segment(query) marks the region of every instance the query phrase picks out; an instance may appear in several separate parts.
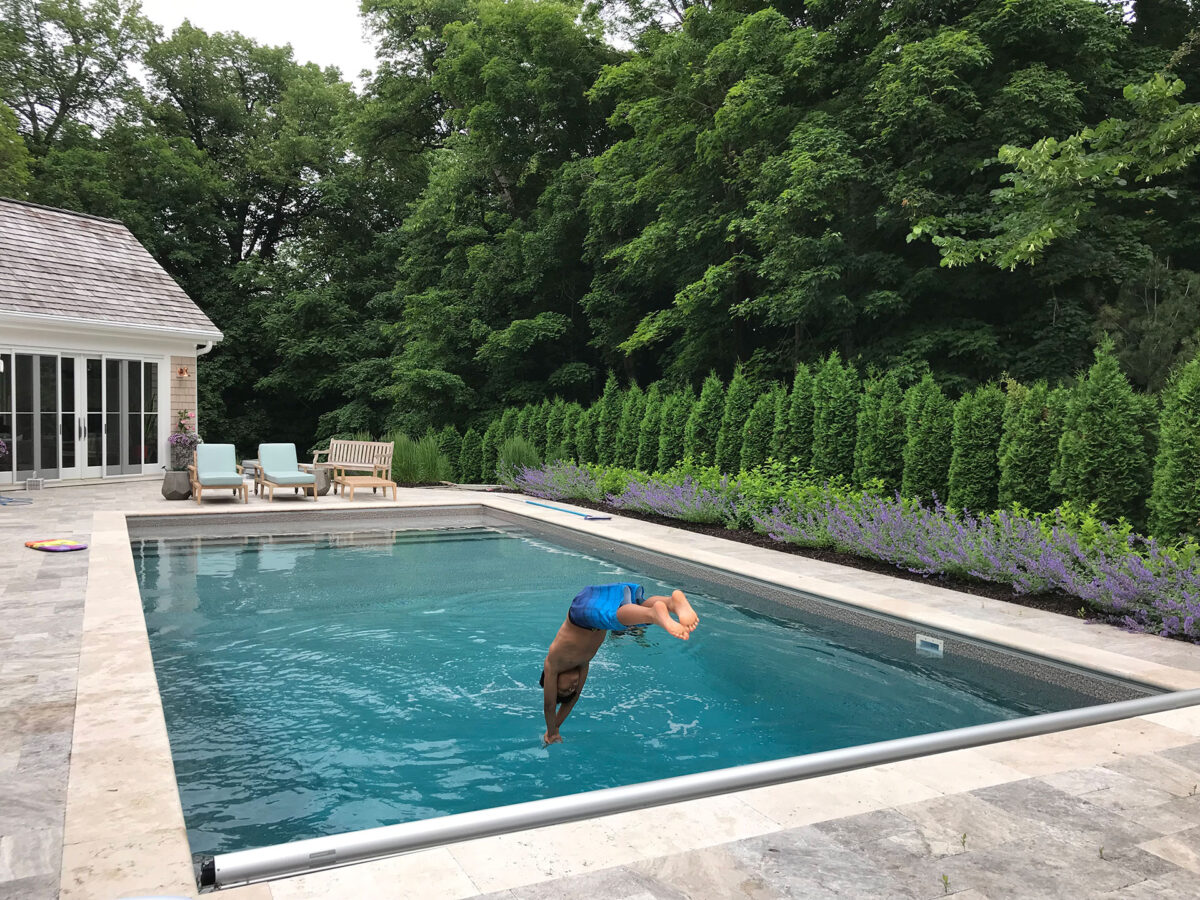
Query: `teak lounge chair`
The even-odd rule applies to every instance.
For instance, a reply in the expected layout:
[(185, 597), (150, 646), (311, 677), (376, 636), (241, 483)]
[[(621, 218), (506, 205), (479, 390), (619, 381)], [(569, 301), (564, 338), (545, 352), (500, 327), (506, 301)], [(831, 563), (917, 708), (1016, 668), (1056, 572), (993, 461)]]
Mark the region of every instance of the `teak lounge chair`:
[(193, 496), (197, 503), (201, 502), (204, 489), (232, 489), (235, 496), (240, 491), (244, 503), (248, 502), (248, 491), (243, 476), (243, 468), (236, 464), (234, 444), (200, 444), (195, 448), (193, 463), (188, 469)]
[(275, 444), (260, 444), (258, 448), (259, 467), (256, 479), (257, 483), (263, 487), (265, 493), (269, 490), (268, 499), (273, 500), (274, 487), (289, 487), (311, 493), (315, 502), (317, 495), (317, 488), (314, 473), (299, 470), (295, 445), (290, 443), (277, 443)]

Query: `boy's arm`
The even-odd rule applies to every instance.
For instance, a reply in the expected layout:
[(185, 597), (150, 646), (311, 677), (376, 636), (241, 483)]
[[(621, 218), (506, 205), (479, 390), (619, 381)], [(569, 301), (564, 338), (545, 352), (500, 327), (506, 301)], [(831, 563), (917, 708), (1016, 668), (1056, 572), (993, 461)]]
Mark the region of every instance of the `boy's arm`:
[(573, 709), (582, 692), (583, 687), (586, 682), (588, 671), (588, 664), (580, 665), (580, 681), (578, 689), (571, 699), (559, 706), (556, 717), (555, 730), (559, 728)]
[(544, 743), (552, 743), (561, 740), (558, 736), (559, 722), (556, 715), (558, 670), (547, 660), (544, 664), (543, 690), (544, 714), (546, 726), (546, 732), (544, 736)]

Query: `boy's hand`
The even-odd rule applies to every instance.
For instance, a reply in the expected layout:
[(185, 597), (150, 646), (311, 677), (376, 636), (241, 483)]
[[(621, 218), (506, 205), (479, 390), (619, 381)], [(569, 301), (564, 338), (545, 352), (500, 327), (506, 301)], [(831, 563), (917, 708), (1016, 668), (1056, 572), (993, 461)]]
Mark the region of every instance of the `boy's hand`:
[(552, 732), (548, 731), (543, 736), (543, 746), (547, 746), (556, 743), (561, 743), (562, 741), (561, 735), (556, 731)]

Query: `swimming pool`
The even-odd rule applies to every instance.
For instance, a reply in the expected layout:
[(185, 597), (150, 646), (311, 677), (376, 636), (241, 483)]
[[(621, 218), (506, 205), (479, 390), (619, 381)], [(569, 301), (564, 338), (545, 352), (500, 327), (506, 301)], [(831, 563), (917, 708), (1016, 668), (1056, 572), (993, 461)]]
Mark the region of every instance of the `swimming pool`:
[[(1144, 695), (1143, 689), (942, 636), (918, 648), (911, 626), (637, 550), (499, 520), (486, 527), (437, 527), (409, 518), (410, 531), (382, 520), (366, 530), (284, 534), (275, 521), (270, 538), (246, 535), (253, 521), (246, 517), (207, 536), (172, 537), (169, 530), (144, 525), (133, 531), (135, 560), (192, 852), (225, 852), (784, 757)], [(574, 592), (587, 583), (640, 580), (651, 593), (679, 585), (690, 594), (703, 622), (691, 641), (679, 642), (655, 629), (608, 639), (595, 660), (584, 697), (563, 729), (564, 744), (542, 749), (541, 695), (536, 684), (543, 656)]]

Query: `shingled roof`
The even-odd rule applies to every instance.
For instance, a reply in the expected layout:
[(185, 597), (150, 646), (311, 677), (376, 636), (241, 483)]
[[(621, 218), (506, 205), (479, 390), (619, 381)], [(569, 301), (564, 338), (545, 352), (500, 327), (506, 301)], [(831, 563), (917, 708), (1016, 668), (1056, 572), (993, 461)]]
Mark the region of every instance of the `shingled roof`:
[(203, 339), (220, 339), (222, 333), (120, 222), (0, 197), (0, 311), (88, 321), (135, 328), (182, 332)]

